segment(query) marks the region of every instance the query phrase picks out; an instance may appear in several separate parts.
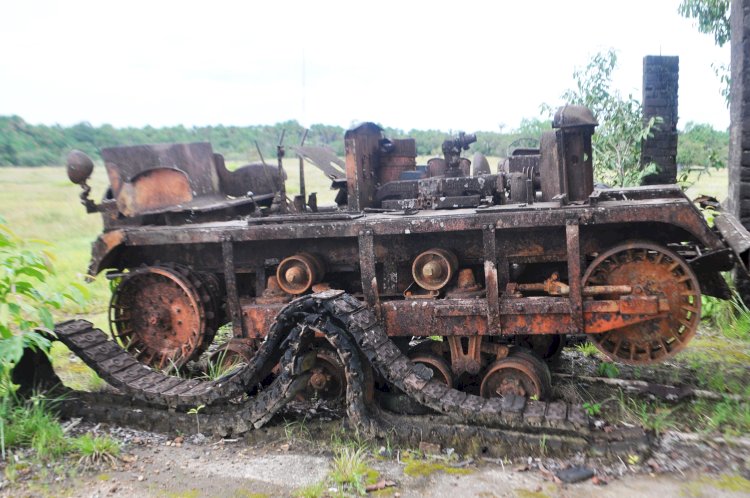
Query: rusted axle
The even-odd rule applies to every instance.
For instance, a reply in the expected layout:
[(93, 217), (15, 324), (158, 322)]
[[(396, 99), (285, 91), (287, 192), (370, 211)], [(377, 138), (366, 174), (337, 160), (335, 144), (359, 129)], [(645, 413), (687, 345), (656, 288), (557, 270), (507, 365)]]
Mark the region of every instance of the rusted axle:
[[(550, 278), (540, 283), (530, 283), (518, 284), (514, 287), (519, 291), (526, 292), (544, 292), (550, 295), (557, 296), (566, 296), (570, 294), (570, 287), (566, 284), (559, 281), (557, 273), (554, 273)], [(586, 286), (582, 288), (582, 295), (586, 297), (601, 295), (623, 295), (632, 293), (632, 287), (627, 285), (596, 285), (592, 286)]]

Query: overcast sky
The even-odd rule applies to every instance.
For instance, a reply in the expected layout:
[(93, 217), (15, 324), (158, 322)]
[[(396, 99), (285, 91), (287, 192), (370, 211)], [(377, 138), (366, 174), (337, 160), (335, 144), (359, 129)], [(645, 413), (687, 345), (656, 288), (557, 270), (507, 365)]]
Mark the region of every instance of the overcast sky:
[(68, 125), (83, 121), (117, 126), (212, 125), (270, 124), (294, 118), (303, 124), (322, 123), (346, 126), (355, 121), (375, 121), (389, 127), (474, 131), (516, 127), (523, 117), (538, 117), (540, 103), (561, 104), (560, 94), (572, 84), (572, 72), (599, 50), (616, 49), (620, 60), (614, 83), (623, 92), (641, 96), (642, 59), (647, 54), (680, 56), (679, 128), (689, 121), (706, 122), (724, 130), (730, 119), (711, 63), (729, 63), (729, 44), (721, 49), (676, 12), (680, 0), (580, 1), (370, 1), (176, 1), (59, 1), (11, 0), (0, 3), (0, 115), (16, 114), (33, 123)]

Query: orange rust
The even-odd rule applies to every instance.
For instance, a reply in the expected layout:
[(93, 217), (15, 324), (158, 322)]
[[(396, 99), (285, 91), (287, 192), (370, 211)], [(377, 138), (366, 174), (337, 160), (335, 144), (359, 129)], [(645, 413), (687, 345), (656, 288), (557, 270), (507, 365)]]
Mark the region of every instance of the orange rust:
[(115, 247), (123, 243), (125, 236), (124, 231), (119, 229), (103, 233), (99, 236), (99, 240), (104, 244), (107, 252), (111, 251)]
[(124, 215), (130, 216), (192, 201), (193, 197), (191, 186), (184, 172), (176, 170), (163, 168), (147, 171), (138, 176), (130, 183), (123, 183), (117, 198), (118, 207)]

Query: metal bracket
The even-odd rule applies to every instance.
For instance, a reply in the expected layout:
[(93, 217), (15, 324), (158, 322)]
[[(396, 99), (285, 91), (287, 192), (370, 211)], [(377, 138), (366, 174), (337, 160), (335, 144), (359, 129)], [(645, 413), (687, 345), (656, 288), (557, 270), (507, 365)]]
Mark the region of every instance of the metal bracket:
[(236, 273), (234, 263), (233, 243), (231, 237), (222, 237), (221, 241), (224, 266), (224, 272), (228, 310), (231, 318), (234, 337), (247, 337), (246, 326), (243, 319), (237, 286)]
[[(494, 225), (483, 225), (483, 241), (484, 263), (485, 283), (487, 299), (487, 319), (488, 331), (492, 334), (496, 334), (500, 332), (501, 326), (500, 322), (499, 299), (499, 289), (495, 229)], [(505, 260), (505, 273), (502, 277), (507, 280), (507, 260)]]

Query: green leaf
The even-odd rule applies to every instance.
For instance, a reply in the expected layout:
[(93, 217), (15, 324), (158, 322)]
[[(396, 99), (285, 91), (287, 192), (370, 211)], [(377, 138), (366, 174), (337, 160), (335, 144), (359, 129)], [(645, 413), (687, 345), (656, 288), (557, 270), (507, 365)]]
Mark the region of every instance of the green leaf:
[(0, 362), (16, 364), (20, 360), (23, 355), (24, 343), (23, 337), (19, 335), (14, 335), (9, 338), (0, 340)]
[(44, 307), (40, 307), (38, 311), (39, 313), (39, 317), (43, 325), (49, 330), (53, 330), (55, 325), (52, 315), (48, 309)]
[(26, 266), (17, 270), (18, 275), (24, 274), (35, 278), (41, 282), (45, 282), (47, 276), (43, 272), (37, 269), (30, 266)]

